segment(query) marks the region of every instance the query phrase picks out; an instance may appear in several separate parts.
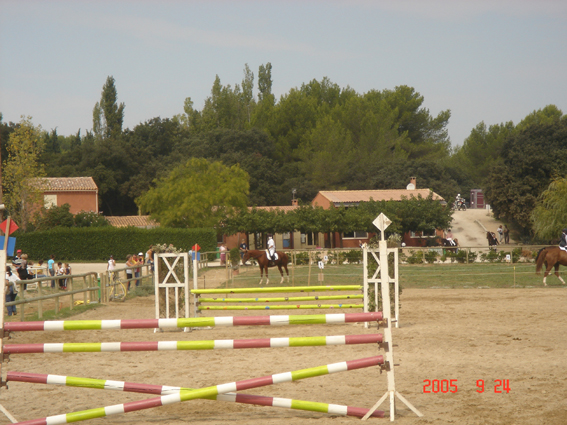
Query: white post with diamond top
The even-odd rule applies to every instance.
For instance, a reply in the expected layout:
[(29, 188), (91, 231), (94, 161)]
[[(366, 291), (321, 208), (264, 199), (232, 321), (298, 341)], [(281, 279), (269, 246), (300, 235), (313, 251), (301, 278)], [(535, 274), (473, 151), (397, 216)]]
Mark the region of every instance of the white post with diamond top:
[[(382, 213), (372, 223), (381, 231), (381, 237), (379, 243), (378, 258), (374, 249), (369, 251), (378, 263), (378, 267), (372, 278), (368, 280), (368, 248), (364, 246), (364, 286), (366, 292), (369, 282), (375, 283), (375, 300), (376, 310), (378, 307), (378, 282), (380, 282), (384, 328), (383, 345), (385, 352), (385, 362), (387, 373), (388, 390), (369, 411), (361, 420), (366, 420), (388, 397), (390, 404), (390, 420), (394, 422), (395, 416), (395, 396), (401, 401), (419, 417), (424, 416), (412, 404), (399, 393), (395, 389), (392, 327), (390, 297), (390, 279), (388, 267), (388, 251), (387, 242), (385, 239), (385, 230), (392, 222)], [(375, 279), (379, 271), (381, 279)]]

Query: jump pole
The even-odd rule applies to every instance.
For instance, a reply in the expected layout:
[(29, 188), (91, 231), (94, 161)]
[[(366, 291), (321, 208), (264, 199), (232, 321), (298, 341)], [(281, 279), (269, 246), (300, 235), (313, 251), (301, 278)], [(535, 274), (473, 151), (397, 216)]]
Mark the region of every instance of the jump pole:
[(363, 334), (358, 335), (321, 336), (315, 337), (270, 338), (254, 339), (218, 340), (192, 341), (167, 341), (133, 342), (87, 343), (48, 343), (14, 344), (5, 345), (4, 350), (5, 354), (54, 353), (104, 352), (167, 351), (207, 350), (222, 349), (282, 348), (289, 347), (301, 347), (362, 344), (381, 343), (383, 339), (382, 334)]
[(222, 326), (251, 326), (270, 325), (274, 326), (297, 325), (330, 324), (338, 324), (358, 322), (366, 322), (382, 320), (383, 316), (382, 312), (370, 312), (366, 313), (327, 314), (313, 315), (289, 315), (255, 316), (214, 317), (198, 318), (160, 319), (118, 320), (92, 320), (58, 321), (12, 322), (5, 323), (5, 331), (59, 331), (82, 330), (103, 330), (172, 328)]
[(201, 295), (206, 294), (226, 294), (230, 293), (234, 294), (249, 293), (279, 293), (286, 292), (290, 293), (299, 292), (314, 292), (337, 291), (362, 290), (362, 285), (333, 285), (331, 286), (312, 286), (284, 287), (267, 287), (249, 288), (213, 289), (201, 289), (193, 290), (192, 293)]
[(384, 356), (375, 356), (367, 358), (337, 363), (311, 368), (240, 381), (232, 382), (210, 387), (203, 388), (190, 391), (181, 390), (177, 393), (154, 398), (103, 407), (20, 422), (17, 424), (26, 425), (56, 425), (80, 421), (135, 411), (202, 398), (216, 396), (223, 394), (287, 382), (291, 382), (301, 379), (325, 375), (338, 372), (347, 371), (384, 364)]
[(241, 310), (286, 310), (309, 309), (337, 309), (354, 308), (359, 309), (363, 308), (364, 304), (303, 304), (293, 305), (271, 305), (259, 306), (255, 305), (243, 306), (199, 306), (198, 311), (213, 310), (222, 310), (226, 311)]
[[(102, 380), (86, 378), (77, 378), (65, 376), (15, 372), (8, 372), (6, 381), (62, 385), (75, 387), (110, 390), (148, 394), (163, 395), (175, 394), (181, 391), (192, 391), (192, 388), (186, 388), (152, 385), (120, 381)], [(349, 406), (283, 398), (237, 393), (227, 393), (221, 395), (206, 397), (206, 399), (247, 404), (272, 407), (276, 407), (333, 414), (345, 416), (363, 417), (370, 409)], [(384, 418), (384, 411), (375, 411), (371, 416)]]
[(261, 298), (201, 298), (199, 302), (203, 303), (243, 303), (276, 302), (284, 302), (307, 301), (324, 301), (346, 299), (363, 299), (365, 295), (359, 294), (361, 295), (342, 295), (320, 296), (287, 297)]

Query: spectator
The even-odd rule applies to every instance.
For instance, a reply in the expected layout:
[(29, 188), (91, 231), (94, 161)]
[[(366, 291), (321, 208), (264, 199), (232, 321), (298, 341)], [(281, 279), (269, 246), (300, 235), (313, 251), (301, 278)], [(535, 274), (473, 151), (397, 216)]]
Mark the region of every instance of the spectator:
[[(17, 286), (15, 282), (19, 280), (17, 276), (12, 273), (10, 266), (6, 266), (5, 285), (6, 285), (5, 292), (5, 302), (11, 302), (16, 300), (17, 294)], [(17, 312), (16, 306), (7, 306), (8, 316), (15, 315)]]
[(42, 278), (47, 277), (47, 270), (45, 265), (44, 264), (44, 259), (43, 261), (42, 259), (38, 261), (38, 264), (37, 269), (35, 275), (36, 278)]
[[(138, 256), (135, 256), (136, 262), (140, 266), (144, 264), (144, 254), (141, 252), (139, 252)], [(137, 267), (135, 271), (135, 277), (137, 278), (141, 276), (142, 269), (141, 267)], [(137, 287), (140, 286), (140, 279), (136, 280), (136, 285)]]
[(12, 259), (12, 265), (17, 268), (20, 265), (21, 261), (22, 250), (20, 249), (19, 248), (16, 252), (16, 256)]
[(499, 238), (499, 243), (502, 244), (503, 240), (503, 230), (502, 225), (500, 225), (497, 230)]
[(225, 265), (226, 263), (226, 255), (227, 247), (223, 244), (221, 244), (219, 248), (220, 256), (220, 263), (221, 265)]
[(245, 252), (248, 250), (248, 246), (245, 241), (245, 239), (242, 239), (241, 243), (239, 246), (240, 253), (241, 259), (242, 261)]
[[(28, 255), (26, 254), (22, 254), (20, 264), (16, 266), (18, 275), (20, 280), (25, 280), (33, 278), (33, 276), (29, 274), (28, 269)], [(24, 285), (24, 290), (26, 290), (28, 285)]]
[[(50, 276), (55, 276), (57, 268), (54, 260), (55, 256), (53, 254), (50, 257), (49, 261), (48, 259), (48, 271)], [(51, 283), (51, 288), (55, 288), (55, 280), (52, 280)]]
[(108, 261), (107, 267), (107, 271), (109, 272), (113, 272), (116, 266), (115, 259), (114, 261), (113, 255), (110, 255), (110, 257)]
[[(56, 276), (63, 276), (65, 273), (63, 266), (61, 262), (59, 262), (58, 261), (57, 266)], [(65, 281), (67, 281), (64, 279), (58, 279), (59, 289), (64, 290), (66, 289)]]
[(153, 272), (154, 268), (154, 264), (153, 266), (154, 260), (154, 253), (153, 246), (150, 246), (148, 250), (145, 255), (145, 262), (149, 264), (150, 264), (151, 271)]
[(126, 268), (127, 266), (126, 272), (127, 279), (128, 281), (127, 288), (128, 292), (130, 290), (130, 286), (133, 273), (133, 268), (136, 264), (133, 259), (133, 256), (130, 254), (127, 255)]
[[(64, 275), (70, 276), (72, 273), (71, 268), (69, 263), (65, 263), (64, 266)], [(70, 282), (71, 284), (71, 280), (70, 278), (66, 278), (64, 282), (65, 289), (67, 289), (69, 285)]]
[(509, 238), (509, 230), (507, 226), (508, 225), (504, 225), (503, 233), (504, 235), (504, 240), (505, 244), (509, 244), (510, 239)]

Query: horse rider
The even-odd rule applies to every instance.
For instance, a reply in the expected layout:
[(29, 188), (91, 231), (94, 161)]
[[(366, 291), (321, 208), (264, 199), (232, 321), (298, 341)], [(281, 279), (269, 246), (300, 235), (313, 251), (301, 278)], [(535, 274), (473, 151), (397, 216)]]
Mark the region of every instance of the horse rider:
[(275, 255), (276, 251), (275, 242), (272, 237), (272, 235), (268, 235), (267, 244), (267, 246), (271, 261), (275, 261), (276, 259)]
[(560, 238), (559, 246), (561, 250), (567, 251), (567, 228), (566, 228), (562, 230), (562, 234)]
[(452, 246), (456, 246), (456, 243), (454, 242), (453, 235), (451, 229), (448, 229), (446, 233), (446, 238), (445, 238)]

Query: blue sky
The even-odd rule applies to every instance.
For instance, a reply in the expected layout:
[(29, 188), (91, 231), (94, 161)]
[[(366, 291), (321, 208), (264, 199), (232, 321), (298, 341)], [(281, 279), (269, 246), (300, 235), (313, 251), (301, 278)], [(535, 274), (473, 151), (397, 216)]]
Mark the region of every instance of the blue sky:
[(450, 0), (250, 1), (103, 1), (0, 0), (0, 109), (4, 122), (19, 121), (21, 115), (33, 116), (33, 123), (67, 136), (92, 128), (92, 111), (108, 75), (115, 77), (119, 102), (125, 102), (125, 129), (158, 116), (166, 118), (183, 112), (184, 98), (191, 97), (197, 109), (201, 109), (217, 74), (223, 85), (242, 82), (244, 65), (248, 63), (255, 76), (255, 94), (259, 65), (272, 62), (273, 91), (277, 97), (313, 79), (328, 78), (342, 87), (350, 86), (360, 93), (409, 84), (425, 97), (424, 106), (434, 114), (449, 108), (452, 114), (448, 129), (453, 145), (460, 145), (474, 127), (483, 120), (488, 125), (508, 121), (518, 122), (533, 111), (553, 103), (567, 114), (567, 0), (514, 0), (470, 1)]

